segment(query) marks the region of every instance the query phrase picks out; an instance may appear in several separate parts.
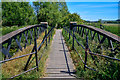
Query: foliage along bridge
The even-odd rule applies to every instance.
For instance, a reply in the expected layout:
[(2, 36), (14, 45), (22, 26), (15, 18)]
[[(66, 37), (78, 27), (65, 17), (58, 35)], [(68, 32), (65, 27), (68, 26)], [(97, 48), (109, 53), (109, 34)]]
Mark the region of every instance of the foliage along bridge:
[[(42, 22), (41, 25), (34, 25), (26, 27), (20, 29), (7, 34), (1, 37), (0, 36), (0, 40), (2, 39), (2, 41), (0, 41), (0, 51), (2, 52), (2, 59), (0, 62), (0, 64), (5, 64), (6, 62), (21, 58), (26, 57), (24, 56), (29, 56), (29, 57), (24, 66), (24, 72), (21, 73), (10, 77), (10, 78), (14, 78), (35, 69), (38, 71), (39, 69), (38, 65), (42, 65), (39, 63), (43, 55), (43, 53), (38, 59), (38, 54), (44, 43), (46, 47), (47, 47), (53, 35), (54, 27), (47, 29), (48, 23), (46, 22)], [(92, 26), (82, 25), (76, 25), (78, 24), (74, 22), (70, 22), (70, 27), (64, 27), (63, 30), (65, 30), (66, 35), (69, 34), (69, 39), (73, 38), (72, 39), (72, 50), (75, 50), (78, 55), (83, 63), (84, 65), (84, 70), (86, 70), (86, 68), (94, 71), (98, 71), (88, 66), (87, 65), (88, 55), (90, 55), (93, 61), (94, 59), (95, 62), (95, 57), (94, 56), (104, 57), (105, 58), (113, 60), (120, 61), (120, 59), (115, 58), (114, 56), (119, 53), (120, 53), (120, 45), (116, 46), (116, 44), (120, 44), (120, 37), (109, 32), (105, 31), (101, 29), (96, 28)], [(77, 76), (73, 73), (75, 73), (74, 69), (75, 69), (72, 61), (70, 57), (69, 51), (65, 43), (64, 39), (62, 35), (62, 30), (56, 30), (56, 34), (54, 35), (51, 47), (51, 49), (46, 65), (47, 65), (46, 69), (46, 73), (49, 74), (44, 78), (77, 78)], [(89, 41), (95, 40), (93, 39), (97, 40), (97, 41), (99, 45), (95, 48), (98, 49), (103, 49), (103, 47), (104, 47), (112, 52), (112, 56), (107, 56), (102, 54), (98, 54), (90, 49)], [(34, 44), (33, 49), (32, 47), (31, 53), (22, 55), (21, 56), (13, 57), (13, 53), (10, 52), (11, 46), (11, 45), (15, 45), (13, 44), (17, 45), (18, 46), (14, 48), (18, 49), (14, 52), (14, 56), (17, 51), (23, 51), (23, 47), (24, 47), (24, 50), (28, 44), (29, 45)], [(82, 53), (86, 55), (83, 57), (80, 55), (78, 49), (77, 51), (75, 44), (75, 40), (77, 44), (77, 45), (83, 48), (85, 53)], [(36, 66), (30, 69), (28, 69), (31, 59), (34, 54), (35, 56), (35, 60)], [(45, 34), (40, 44), (39, 45), (37, 44), (37, 40), (41, 34), (41, 33), (45, 33)], [(75, 34), (79, 34), (79, 38), (80, 37), (84, 38), (85, 43), (84, 45), (80, 43)], [(108, 44), (107, 46), (101, 45), (102, 43), (103, 45), (105, 40), (107, 40)], [(25, 44), (24, 45), (24, 46), (21, 46), (21, 43)], [(114, 49), (113, 43), (114, 42), (115, 47)], [(94, 62), (95, 66), (97, 64)], [(16, 42), (16, 44), (14, 43)], [(23, 65), (22, 63), (21, 65)]]

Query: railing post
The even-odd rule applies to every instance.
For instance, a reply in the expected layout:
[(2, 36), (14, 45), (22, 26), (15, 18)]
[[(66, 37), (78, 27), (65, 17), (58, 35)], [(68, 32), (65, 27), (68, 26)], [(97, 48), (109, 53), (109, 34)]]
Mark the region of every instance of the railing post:
[(37, 70), (38, 72), (38, 59), (37, 56), (38, 58), (37, 53), (37, 39), (36, 41), (37, 37), (36, 32), (36, 26), (34, 29), (35, 36), (34, 40), (35, 52), (36, 62)]
[(74, 49), (74, 29), (73, 31), (73, 37), (72, 35), (73, 39), (72, 48), (73, 51)]
[[(71, 37), (73, 37), (72, 50), (74, 50), (74, 28), (76, 26), (72, 26), (78, 24), (75, 22), (70, 22), (70, 30), (72, 30), (73, 32), (73, 36)], [(70, 33), (69, 34), (70, 36)]]
[(49, 35), (49, 44), (50, 42), (51, 37), (50, 34), (53, 34), (51, 33), (50, 33)]
[(69, 28), (69, 40), (70, 38), (70, 32), (71, 30)]
[(46, 42), (46, 48), (47, 46), (47, 30), (45, 30)]
[(77, 33), (79, 33), (79, 26), (78, 29)]
[(85, 59), (84, 63), (85, 61), (84, 66), (84, 70), (85, 70), (87, 62), (87, 55), (89, 50), (88, 39), (88, 32), (86, 32), (86, 40), (85, 53)]
[(41, 22), (41, 25), (45, 28), (45, 32), (46, 44), (46, 48), (47, 46), (47, 31), (48, 23), (46, 22)]

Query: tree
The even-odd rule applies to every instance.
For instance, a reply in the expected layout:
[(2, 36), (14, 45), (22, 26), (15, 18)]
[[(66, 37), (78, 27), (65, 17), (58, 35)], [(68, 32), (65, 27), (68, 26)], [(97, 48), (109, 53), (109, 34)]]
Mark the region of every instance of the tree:
[(65, 18), (66, 15), (67, 17), (68, 12), (69, 14), (68, 9), (66, 3), (67, 2), (34, 2), (33, 5), (34, 3), (35, 10), (37, 14), (37, 18), (38, 22), (39, 23), (43, 21), (47, 21), (48, 22), (50, 26), (57, 26), (55, 25), (61, 26), (65, 24), (65, 22), (63, 22)]
[(99, 23), (101, 24), (102, 23), (102, 19), (99, 19), (98, 22)]
[(66, 21), (67, 21), (66, 17), (69, 13), (68, 8), (66, 4), (66, 2), (60, 2), (58, 3), (59, 7), (59, 13), (61, 14), (60, 18), (59, 22), (60, 21), (58, 25), (62, 27), (63, 27), (63, 24), (64, 26)]
[(41, 2), (33, 2), (34, 8), (36, 14), (37, 22), (37, 24), (39, 20), (38, 17), (39, 12), (40, 8)]
[(57, 3), (55, 2), (42, 2), (40, 6), (40, 8), (38, 16), (38, 20), (39, 22), (46, 21), (48, 22), (50, 26), (56, 26), (54, 25), (58, 24), (60, 16), (61, 16), (58, 10), (58, 6), (59, 7)]
[(3, 2), (2, 7), (2, 12), (3, 26), (8, 26), (19, 25), (17, 26), (24, 25), (28, 25), (35, 24), (37, 20), (38, 25), (41, 22), (47, 21), (50, 26), (57, 26), (58, 24), (58, 27), (63, 27), (63, 25), (68, 25), (70, 21), (78, 21), (76, 22), (81, 23), (83, 21), (77, 13), (72, 13), (74, 14), (69, 13), (68, 8), (66, 4), (66, 2), (33, 2), (34, 7), (29, 4), (29, 2)]
[(75, 21), (80, 24), (84, 22), (84, 19), (83, 21), (77, 13), (72, 13), (74, 14), (69, 13), (65, 18), (64, 22), (65, 20), (65, 25), (69, 26), (70, 21)]
[(29, 2), (3, 2), (2, 5), (2, 14), (3, 24), (2, 22), (3, 26), (9, 26), (18, 25), (19, 26), (23, 25), (27, 25), (30, 24), (28, 25), (34, 24), (35, 19), (34, 21), (35, 17), (35, 16), (33, 8), (29, 5)]

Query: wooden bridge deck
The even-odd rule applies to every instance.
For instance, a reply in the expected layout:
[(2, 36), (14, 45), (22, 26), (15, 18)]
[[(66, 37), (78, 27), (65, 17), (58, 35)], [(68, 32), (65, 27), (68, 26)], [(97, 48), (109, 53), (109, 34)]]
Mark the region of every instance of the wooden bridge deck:
[(56, 33), (53, 39), (50, 53), (48, 57), (48, 59), (46, 65), (46, 75), (48, 75), (44, 78), (75, 78), (74, 71), (74, 66), (72, 62), (72, 59), (70, 58), (70, 54), (66, 45), (65, 46), (65, 42), (62, 36), (62, 30), (58, 29), (57, 31), (56, 29)]

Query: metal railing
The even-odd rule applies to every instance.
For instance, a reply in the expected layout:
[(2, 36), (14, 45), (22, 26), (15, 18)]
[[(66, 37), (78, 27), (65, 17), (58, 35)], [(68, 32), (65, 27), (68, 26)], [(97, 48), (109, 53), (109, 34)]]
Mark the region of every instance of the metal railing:
[[(72, 36), (72, 49), (76, 51), (76, 52), (79, 56), (82, 61), (82, 62), (84, 65), (84, 69), (87, 68), (95, 71), (97, 70), (87, 66), (88, 56), (89, 55), (90, 55), (95, 65), (96, 65), (95, 61), (95, 57), (94, 56), (104, 57), (105, 58), (113, 60), (120, 61), (120, 59), (115, 58), (114, 56), (117, 56), (115, 55), (120, 53), (120, 37), (116, 35), (111, 33), (98, 28), (96, 28), (92, 26), (84, 25), (79, 25), (75, 24), (69, 27), (73, 27), (69, 29), (68, 27), (64, 27), (65, 33), (68, 34), (69, 34), (69, 40)], [(112, 56), (103, 55), (102, 52), (96, 52), (90, 49), (90, 41), (92, 42), (94, 39), (98, 45), (96, 46), (96, 50), (101, 49), (102, 51), (103, 47), (103, 46), (112, 53)], [(85, 52), (86, 53), (83, 53), (79, 54), (79, 52), (76, 48), (75, 43), (76, 40), (77, 46), (81, 46), (82, 48)], [(81, 44), (80, 42), (80, 38), (78, 41), (78, 37), (81, 37), (83, 41), (84, 39), (85, 43), (86, 44)], [(86, 57), (82, 57), (81, 54), (84, 54), (85, 56)], [(107, 41), (107, 43), (103, 43), (105, 42)], [(77, 33), (77, 37), (76, 35)], [(94, 45), (93, 43), (92, 45)], [(115, 49), (114, 47), (115, 45)], [(105, 45), (102, 45), (103, 44)]]
[[(12, 32), (1, 37), (0, 38), (3, 40), (1, 41), (0, 42), (0, 50), (3, 54), (3, 56), (5, 56), (4, 60), (0, 61), (0, 64), (3, 63), (13, 60), (27, 56), (29, 56), (29, 57), (26, 64), (24, 69), (25, 71), (17, 75), (10, 77), (12, 78), (16, 77), (20, 75), (35, 69), (37, 69), (38, 72), (38, 65), (43, 55), (43, 53), (39, 59), (38, 58), (38, 50), (39, 52), (41, 48), (44, 43), (46, 43), (46, 48), (48, 44), (49, 41), (50, 43), (50, 39), (51, 39), (54, 27), (52, 27), (52, 28), (48, 30), (45, 26), (41, 25), (33, 25), (31, 26), (25, 27), (18, 30)], [(11, 48), (12, 41), (15, 42), (16, 42), (17, 47), (17, 51), (15, 53), (20, 49), (22, 51), (24, 46), (25, 49), (27, 45), (31, 45), (33, 41), (34, 42), (33, 45), (34, 43), (34, 45), (31, 53), (27, 54), (12, 58), (12, 55), (9, 53)], [(31, 59), (33, 54), (35, 54), (36, 64), (36, 66), (35, 67), (28, 70), (27, 69), (29, 63)], [(42, 33), (45, 32), (45, 34), (39, 46), (38, 48), (37, 46), (37, 40), (39, 37), (41, 33)], [(22, 48), (21, 43), (25, 44), (24, 45)], [(6, 46), (7, 44), (7, 48)]]

